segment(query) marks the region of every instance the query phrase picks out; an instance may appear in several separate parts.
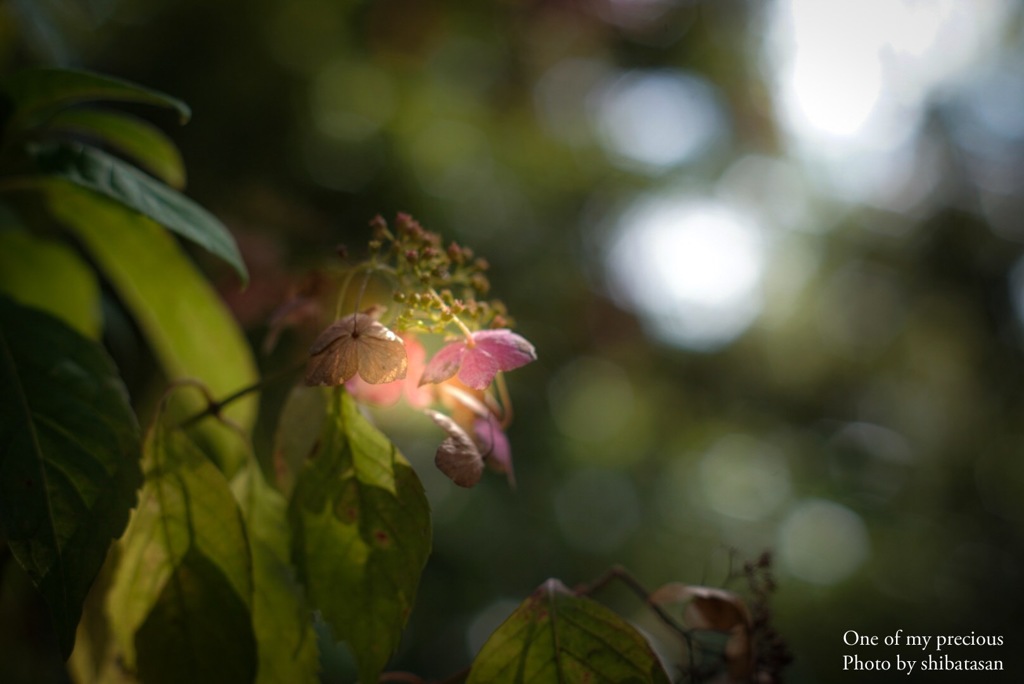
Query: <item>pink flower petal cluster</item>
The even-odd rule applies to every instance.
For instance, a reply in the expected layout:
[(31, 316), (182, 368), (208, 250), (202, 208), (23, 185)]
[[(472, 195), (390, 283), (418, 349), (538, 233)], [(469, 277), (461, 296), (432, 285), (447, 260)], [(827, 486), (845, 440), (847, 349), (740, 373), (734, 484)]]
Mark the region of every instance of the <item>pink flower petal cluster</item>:
[(498, 372), (511, 370), (525, 365), (537, 359), (534, 347), (524, 338), (505, 328), (472, 333), (471, 340), (463, 339), (446, 345), (428, 362), (419, 384), (444, 382), (457, 374), (459, 380), (468, 387), (477, 390), (487, 389)]
[(426, 350), (416, 336), (400, 332), (399, 336), (404, 343), (408, 364), (405, 378), (381, 384), (371, 384), (358, 375), (351, 378), (344, 384), (346, 389), (357, 401), (383, 406), (396, 404), (403, 395), (410, 406), (419, 409), (425, 408), (431, 404), (434, 398), (433, 388), (421, 385), (419, 381), (426, 364)]

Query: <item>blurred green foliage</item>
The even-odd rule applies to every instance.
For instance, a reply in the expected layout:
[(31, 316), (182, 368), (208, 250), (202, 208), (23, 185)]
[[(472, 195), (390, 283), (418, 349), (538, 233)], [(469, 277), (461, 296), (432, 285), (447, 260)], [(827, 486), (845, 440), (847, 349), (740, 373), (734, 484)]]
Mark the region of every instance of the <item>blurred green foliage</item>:
[[(83, 0), (63, 2), (8, 1), (0, 6), (0, 72), (37, 64), (80, 66), (143, 83), (190, 103), (194, 119), (182, 130), (163, 120), (189, 166), (188, 194), (223, 220), (238, 238), (252, 281), (245, 293), (223, 265), (203, 261), (258, 348), (271, 313), (306, 270), (330, 258), (337, 243), (363, 244), (371, 216), (404, 211), (490, 259), (492, 280), (541, 358), (511, 378), (517, 420), (510, 431), (519, 487), (489, 477), (473, 491), (456, 491), (430, 465), (437, 434), (425, 419), (395, 410), (377, 416), (422, 476), (434, 513), (435, 545), (396, 667), (440, 677), (463, 667), (500, 620), (548, 576), (570, 583), (592, 579), (613, 563), (623, 563), (652, 587), (672, 579), (715, 584), (727, 575), (728, 547), (747, 557), (773, 547), (780, 567), (775, 619), (796, 654), (792, 682), (841, 681), (842, 633), (1002, 634), (1010, 644), (1023, 637), (1017, 588), (1024, 565), (1024, 429), (1024, 268), (1021, 264), (1024, 142), (1019, 71), (1024, 63), (1020, 11), (1012, 2), (970, 6), (946, 21), (982, 33), (954, 75), (922, 71), (939, 59), (893, 48), (878, 63), (906, 77), (864, 111), (910, 131), (891, 145), (904, 156), (875, 156), (884, 138), (805, 137), (787, 112), (786, 33), (773, 27), (794, 3), (572, 0), (471, 3), (316, 0)], [(634, 201), (651, 196), (728, 200), (755, 220), (762, 249), (757, 279), (740, 295), (760, 305), (751, 322), (715, 349), (696, 350), (672, 341), (630, 296), (608, 261)], [(625, 74), (683, 73), (712, 89), (693, 116), (710, 122), (697, 150), (664, 164), (658, 152), (630, 157), (630, 137), (616, 137), (613, 85)], [(134, 331), (127, 327), (106, 342), (135, 364), (127, 375), (144, 387), (150, 365)], [(287, 366), (311, 340), (291, 332), (260, 362), (265, 372)], [(346, 681), (353, 669), (347, 655), (323, 642), (325, 681)], [(867, 36), (892, 21), (873, 5), (842, 35)], [(821, 64), (834, 72), (833, 100), (858, 87), (839, 58)], [(1003, 657), (1011, 682), (1016, 655), (1005, 649), (960, 657)], [(284, 389), (263, 396), (263, 412), (279, 411)], [(255, 447), (266, 459), (272, 435), (266, 427)], [(936, 50), (957, 53), (948, 33), (940, 33)], [(626, 271), (656, 270), (631, 256)], [(677, 295), (669, 284), (654, 292), (666, 302)]]

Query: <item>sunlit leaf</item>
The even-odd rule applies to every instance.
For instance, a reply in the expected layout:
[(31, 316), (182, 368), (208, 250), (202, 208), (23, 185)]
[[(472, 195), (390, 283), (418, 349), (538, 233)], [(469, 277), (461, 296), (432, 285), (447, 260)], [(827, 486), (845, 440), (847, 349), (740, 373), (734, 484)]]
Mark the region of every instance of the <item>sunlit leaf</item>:
[(574, 596), (559, 580), (548, 580), (520, 605), (490, 637), (477, 656), (467, 679), (467, 684), (485, 684), (519, 683), (526, 684), (604, 682), (617, 684), (651, 682), (668, 684), (668, 678), (647, 641), (630, 625), (609, 609), (588, 598)]
[(287, 519), (287, 504), (280, 494), (266, 483), (255, 461), (251, 459), (232, 483), (232, 488), (241, 506), (247, 526), (252, 554), (254, 582), (253, 620), (259, 653), (258, 684), (316, 682), (319, 665), (317, 639), (301, 592), (291, 575), (290, 554), (290, 532)]
[(69, 109), (58, 113), (49, 119), (46, 126), (47, 130), (83, 138), (90, 141), (98, 141), (129, 157), (133, 162), (170, 186), (179, 189), (184, 187), (186, 178), (184, 164), (177, 147), (160, 129), (144, 120), (122, 113), (88, 109)]
[(252, 682), (256, 672), (256, 646), (250, 615), (253, 593), (252, 561), (241, 513), (222, 473), (206, 457), (181, 430), (171, 429), (158, 422), (150, 431), (145, 444), (145, 482), (122, 544), (122, 556), (108, 597), (107, 609), (122, 664), (149, 682)]
[(190, 118), (190, 110), (185, 103), (158, 91), (140, 86), (118, 78), (82, 71), (51, 68), (39, 68), (16, 72), (0, 81), (0, 96), (5, 100), (11, 114), (4, 131), (8, 135), (36, 124), (62, 109), (85, 102), (104, 101), (114, 101), (150, 104), (176, 110), (183, 124)]
[(357, 660), (360, 682), (374, 683), (395, 649), (414, 602), (420, 576), (430, 550), (431, 532), (428, 504), (416, 474), (394, 446), (361, 416), (353, 399), (339, 388), (334, 392), (318, 450), (298, 479), (289, 513), (293, 536), (293, 557), (311, 605), (320, 611), (336, 638), (348, 643)]
[(92, 339), (99, 339), (101, 326), (100, 293), (95, 274), (72, 249), (62, 243), (33, 235), (24, 230), (0, 230), (0, 290), (23, 304), (44, 310), (59, 318), (82, 334)]
[[(169, 234), (145, 217), (85, 191), (60, 183), (49, 192), (51, 210), (81, 241), (137, 321), (169, 379), (193, 378), (202, 382), (216, 398), (223, 397), (256, 381), (257, 373), (252, 353), (242, 332), (219, 297)], [(236, 435), (216, 421), (208, 420), (199, 425), (202, 436), (226, 473), (235, 472), (245, 456)], [(251, 429), (258, 408), (255, 399), (247, 397), (231, 403), (221, 414), (244, 430)], [(204, 408), (203, 398), (196, 393), (176, 393), (173, 398), (183, 414)]]
[(364, 313), (355, 313), (334, 322), (317, 337), (310, 349), (310, 358), (306, 374), (306, 383), (310, 385), (337, 386), (358, 375), (371, 384), (387, 383), (405, 378), (407, 370), (407, 356), (402, 339), (371, 316)]
[[(63, 180), (119, 203), (153, 220), (186, 239), (202, 247), (230, 264), (244, 282), (248, 279), (247, 270), (232, 236), (218, 219), (187, 197), (120, 159), (95, 148), (73, 143), (48, 143), (30, 146), (30, 152), (40, 172)], [(29, 178), (22, 182), (31, 183), (35, 180)]]
[(83, 602), (111, 544), (124, 530), (140, 478), (138, 428), (125, 389), (112, 362), (95, 342), (81, 336), (61, 321), (45, 313), (18, 305), (6, 297), (0, 297), (0, 532), (49, 605), (62, 653), (70, 655)]

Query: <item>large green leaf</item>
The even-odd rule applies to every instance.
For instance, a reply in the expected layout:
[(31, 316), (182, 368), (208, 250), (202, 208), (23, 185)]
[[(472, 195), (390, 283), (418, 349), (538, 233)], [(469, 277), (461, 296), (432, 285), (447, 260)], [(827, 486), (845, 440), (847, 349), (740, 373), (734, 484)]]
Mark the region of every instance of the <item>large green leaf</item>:
[[(48, 143), (29, 146), (39, 172), (56, 177), (115, 201), (151, 219), (224, 260), (236, 270), (244, 284), (249, 276), (234, 239), (218, 219), (187, 197), (116, 157), (94, 148), (74, 143)], [(22, 179), (23, 183), (32, 184), (34, 179)]]
[(87, 337), (98, 340), (101, 327), (100, 292), (94, 272), (65, 244), (30, 234), (26, 230), (0, 230), (0, 289), (21, 303), (44, 310), (61, 319)]
[(607, 682), (611, 684), (646, 683), (669, 684), (667, 676), (647, 641), (630, 625), (609, 609), (588, 598), (575, 596), (559, 580), (547, 580), (489, 637), (474, 662), (466, 684), (544, 684), (549, 682), (559, 684)]
[(253, 575), (249, 546), (242, 516), (224, 476), (181, 430), (168, 428), (159, 420), (149, 432), (145, 447), (145, 482), (122, 545), (122, 556), (106, 604), (121, 663), (148, 682), (252, 682), (256, 672), (256, 646), (250, 615), (253, 592)]
[(287, 504), (283, 497), (266, 483), (254, 459), (250, 459), (232, 483), (232, 488), (241, 506), (247, 525), (253, 561), (254, 585), (253, 620), (259, 653), (257, 684), (295, 684), (318, 681), (319, 658), (316, 635), (300, 589), (291, 577), (290, 550), (290, 533), (287, 520)]
[(114, 364), (96, 343), (80, 335), (58, 319), (0, 296), (0, 532), (48, 603), (63, 654), (70, 654), (83, 602), (112, 542), (125, 528), (140, 479), (138, 426)]
[[(219, 297), (169, 234), (147, 218), (79, 188), (56, 182), (48, 195), (52, 212), (80, 239), (136, 319), (170, 380), (193, 378), (205, 384), (218, 399), (257, 381), (256, 364), (244, 335)], [(236, 434), (216, 421), (208, 420), (199, 425), (205, 445), (228, 474), (235, 472), (247, 456)], [(230, 403), (221, 414), (247, 432), (254, 422), (258, 402), (252, 396)], [(196, 393), (176, 393), (174, 397), (180, 412), (191, 412), (203, 409), (203, 398)]]
[(348, 643), (357, 660), (360, 680), (365, 683), (375, 682), (397, 645), (413, 605), (420, 576), (430, 551), (431, 533), (428, 503), (416, 474), (394, 446), (360, 414), (353, 399), (339, 387), (333, 393), (318, 449), (297, 481), (290, 508), (294, 560), (312, 606), (320, 610), (336, 637)]
[(41, 122), (58, 111), (83, 102), (104, 101), (117, 101), (150, 104), (173, 109), (177, 111), (183, 124), (190, 118), (190, 110), (185, 103), (158, 91), (140, 86), (121, 79), (88, 72), (53, 68), (39, 68), (17, 72), (0, 81), (0, 93), (10, 113), (4, 133), (9, 134), (23, 130)]
[(123, 113), (79, 108), (62, 111), (50, 118), (47, 124), (47, 130), (90, 140), (98, 141), (129, 157), (133, 161), (169, 186), (180, 189), (184, 187), (186, 176), (183, 161), (175, 144), (158, 128), (143, 120)]

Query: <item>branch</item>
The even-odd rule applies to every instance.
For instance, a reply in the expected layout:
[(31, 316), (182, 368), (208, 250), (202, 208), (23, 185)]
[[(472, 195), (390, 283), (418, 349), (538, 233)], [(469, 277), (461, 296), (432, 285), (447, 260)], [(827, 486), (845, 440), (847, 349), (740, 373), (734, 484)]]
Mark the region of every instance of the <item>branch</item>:
[(203, 389), (207, 397), (207, 406), (202, 410), (184, 420), (178, 425), (179, 430), (190, 427), (204, 419), (213, 416), (219, 418), (222, 410), (231, 403), (247, 395), (257, 391), (287, 375), (291, 375), (303, 368), (304, 362), (276, 371), (268, 375), (263, 376), (260, 380), (253, 384), (240, 389), (219, 400), (214, 399)]
[(579, 596), (590, 596), (602, 589), (616, 579), (624, 584), (646, 604), (667, 627), (681, 636), (686, 642), (688, 646), (692, 648), (691, 637), (691, 631), (678, 622), (659, 605), (650, 600), (650, 592), (624, 567), (616, 565), (612, 567), (594, 582), (576, 587), (574, 593)]

